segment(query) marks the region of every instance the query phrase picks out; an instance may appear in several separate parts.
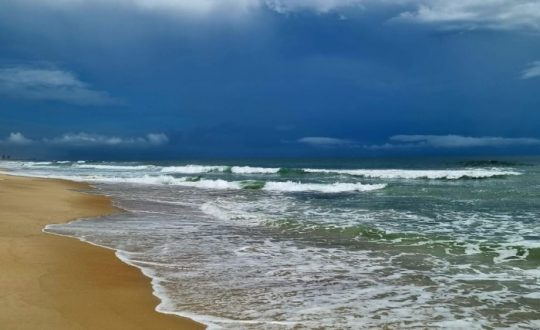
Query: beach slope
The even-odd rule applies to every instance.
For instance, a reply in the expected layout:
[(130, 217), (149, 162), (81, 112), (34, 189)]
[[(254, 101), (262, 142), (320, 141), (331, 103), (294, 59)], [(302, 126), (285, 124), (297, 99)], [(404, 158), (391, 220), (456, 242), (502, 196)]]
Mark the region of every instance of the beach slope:
[(116, 212), (108, 197), (88, 194), (79, 191), (90, 189), (87, 185), (67, 181), (17, 177), (0, 174), (0, 328), (5, 329), (203, 329), (204, 326), (191, 320), (159, 313), (154, 310), (159, 301), (152, 293), (150, 282), (137, 268), (124, 264), (115, 256), (113, 251), (86, 244), (74, 239), (42, 233), (46, 224), (64, 222), (82, 217), (94, 217)]

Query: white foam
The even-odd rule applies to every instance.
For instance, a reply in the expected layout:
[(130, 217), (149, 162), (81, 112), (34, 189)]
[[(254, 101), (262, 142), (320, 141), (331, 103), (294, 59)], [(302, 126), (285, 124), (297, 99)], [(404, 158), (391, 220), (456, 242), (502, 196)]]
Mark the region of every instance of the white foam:
[(387, 186), (384, 184), (372, 184), (350, 183), (332, 183), (328, 184), (308, 183), (303, 183), (290, 181), (282, 182), (273, 182), (271, 181), (266, 183), (263, 189), (270, 191), (293, 192), (309, 192), (338, 193), (343, 192), (368, 191), (382, 189)]
[(260, 167), (240, 166), (235, 166), (231, 167), (231, 172), (237, 174), (274, 174), (279, 172), (280, 168), (270, 168)]
[(485, 327), (481, 324), (485, 322), (479, 322), (479, 320), (471, 318), (463, 319), (457, 320), (453, 319), (442, 321), (436, 322), (435, 324), (439, 329), (456, 330), (468, 329), (472, 330), (477, 329), (482, 329)]
[(528, 249), (522, 256), (518, 255), (519, 251), (516, 249), (510, 248), (508, 249), (502, 249), (495, 251), (499, 254), (497, 256), (493, 258), (493, 262), (497, 264), (497, 263), (501, 263), (511, 261), (522, 259), (525, 259), (528, 255)]
[(177, 178), (167, 175), (158, 175), (156, 176), (148, 175), (137, 177), (106, 177), (94, 176), (71, 178), (71, 179), (83, 181), (91, 181), (107, 183), (126, 183), (152, 185), (173, 185), (211, 189), (242, 189), (240, 182), (231, 182), (219, 179), (217, 180), (207, 180), (191, 181), (187, 178)]
[(241, 182), (232, 181), (234, 182), (218, 179), (216, 180), (210, 180), (188, 181), (183, 181), (181, 180), (175, 183), (178, 185), (191, 187), (209, 189), (242, 189)]
[(533, 293), (526, 294), (522, 297), (532, 299), (536, 299), (540, 300), (540, 292), (531, 292)]
[(164, 167), (161, 171), (164, 173), (196, 174), (216, 172), (225, 172), (230, 170), (232, 173), (239, 174), (274, 174), (279, 172), (280, 168), (250, 167), (252, 166), (237, 166), (215, 165), (216, 166), (208, 165), (200, 165), (190, 164), (192, 165), (178, 166), (172, 166)]
[[(44, 166), (53, 165), (53, 162), (48, 161), (44, 161), (42, 162), (22, 162), (21, 165), (23, 167), (39, 167)], [(16, 163), (18, 162), (14, 162), (12, 163)]]
[(393, 179), (443, 179), (452, 180), (466, 178), (486, 178), (498, 176), (517, 175), (521, 175), (521, 173), (516, 171), (495, 169), (489, 169), (447, 170), (417, 170), (395, 169), (345, 169), (341, 170), (335, 169), (317, 169), (307, 168), (303, 170), (309, 173), (338, 174), (342, 174), (365, 177), (366, 178)]
[[(242, 189), (247, 185), (249, 186), (250, 181), (228, 181), (221, 179), (209, 180), (211, 179), (201, 179), (196, 181), (192, 181), (186, 177), (176, 178), (169, 175), (146, 175), (134, 177), (107, 177), (98, 175), (84, 176), (66, 176), (48, 175), (47, 177), (52, 178), (65, 179), (77, 181), (111, 183), (124, 183), (154, 185), (172, 185), (208, 189), (219, 189), (217, 190), (231, 189), (235, 190)], [(338, 182), (325, 184), (321, 183), (305, 183), (289, 181), (280, 182), (276, 181), (263, 182), (262, 190), (278, 192), (313, 192), (330, 193), (357, 192), (377, 190), (385, 188), (387, 184), (338, 183)]]
[[(308, 183), (304, 183), (288, 181), (284, 182), (270, 181), (264, 183), (263, 190), (281, 192), (312, 192), (333, 193), (363, 191), (368, 191), (382, 189), (387, 185), (383, 184), (337, 183), (324, 184)], [(196, 181), (190, 181), (186, 178), (175, 178), (171, 176), (163, 175), (159, 176), (147, 176), (140, 178), (130, 178), (114, 179), (110, 178), (98, 180), (110, 182), (114, 181), (149, 184), (166, 184), (183, 186), (208, 189), (242, 189), (250, 181), (228, 181), (220, 179), (213, 180), (203, 179)]]
[(464, 253), (467, 255), (469, 255), (480, 254), (481, 252), (480, 246), (477, 244), (467, 243), (465, 247), (465, 249)]
[(223, 172), (230, 168), (227, 166), (218, 166), (196, 165), (186, 165), (184, 166), (170, 166), (162, 168), (161, 172), (165, 173), (169, 173), (192, 174), (197, 174), (213, 172)]
[(116, 165), (94, 164), (82, 164), (78, 163), (73, 166), (75, 167), (83, 169), (90, 169), (111, 170), (144, 170), (149, 169), (155, 167), (152, 165)]

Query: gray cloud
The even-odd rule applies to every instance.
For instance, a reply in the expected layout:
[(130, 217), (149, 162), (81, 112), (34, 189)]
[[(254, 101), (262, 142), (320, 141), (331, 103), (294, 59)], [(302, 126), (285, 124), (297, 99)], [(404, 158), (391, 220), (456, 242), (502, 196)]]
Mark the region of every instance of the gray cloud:
[(199, 15), (203, 16), (218, 12), (233, 15), (246, 13), (252, 9), (259, 7), (265, 2), (262, 0), (18, 0), (24, 1), (30, 4), (62, 9), (67, 8), (74, 8), (88, 5), (107, 6), (118, 8), (121, 6), (134, 8), (143, 11), (153, 11), (180, 14)]
[(346, 10), (352, 8), (364, 9), (385, 7), (394, 8), (411, 7), (415, 8), (401, 13), (396, 19), (403, 22), (410, 22), (436, 24), (452, 28), (462, 28), (473, 29), (478, 28), (495, 29), (540, 28), (540, 2), (533, 0), (426, 0), (107, 0), (18, 0), (37, 5), (44, 5), (64, 8), (88, 4), (117, 7), (120, 5), (146, 11), (158, 11), (204, 16), (214, 13), (241, 16), (262, 8), (266, 8), (281, 13), (286, 13), (309, 10), (319, 13), (326, 13)]
[(435, 0), (431, 1), (410, 1), (417, 4), (417, 9), (413, 11), (408, 11), (401, 14), (399, 18), (404, 21), (421, 23), (440, 24), (452, 28), (463, 28), (474, 29), (478, 28), (507, 30), (524, 28), (531, 29), (536, 29), (540, 28), (540, 2), (533, 0), (455, 0), (451, 1), (443, 0)]
[(521, 146), (540, 146), (540, 139), (536, 138), (516, 138), (494, 137), (487, 136), (481, 137), (476, 137), (456, 135), (396, 135), (390, 137), (387, 143), (380, 145), (369, 145), (363, 146), (367, 149), (377, 149), (382, 150), (412, 148), (463, 148), (486, 147), (498, 147)]
[(27, 138), (22, 134), (19, 132), (12, 132), (14, 133), (10, 133), (10, 134), (5, 141), (2, 141), (5, 143), (17, 145), (22, 145), (29, 144), (33, 142), (32, 140)]
[(362, 8), (371, 1), (365, 0), (266, 0), (262, 1), (265, 6), (279, 13), (286, 13), (304, 10), (309, 10), (321, 13), (326, 13), (341, 9), (347, 8), (358, 7)]
[(151, 133), (144, 136), (136, 137), (120, 137), (86, 133), (69, 133), (53, 138), (45, 138), (38, 140), (33, 140), (26, 138), (23, 134), (16, 132), (9, 135), (7, 139), (0, 141), (2, 144), (17, 145), (44, 144), (50, 145), (83, 147), (88, 146), (103, 146), (138, 147), (143, 147), (160, 146), (168, 143), (169, 141), (167, 135), (160, 133)]
[(107, 105), (118, 104), (119, 101), (109, 96), (106, 92), (94, 90), (86, 83), (79, 80), (74, 74), (70, 72), (52, 68), (45, 68), (25, 66), (16, 66), (10, 67), (0, 68), (0, 93), (10, 97), (46, 101), (56, 101), (79, 105)]
[(321, 13), (325, 13), (344, 8), (357, 7), (361, 6), (366, 2), (373, 2), (373, 0), (17, 0), (36, 6), (46, 6), (56, 9), (74, 8), (81, 7), (88, 5), (132, 8), (137, 10), (149, 12), (161, 12), (170, 14), (187, 15), (203, 18), (211, 15), (230, 16), (234, 16), (238, 17), (245, 16), (257, 10), (268, 9), (282, 14), (306, 10)]
[(524, 79), (528, 79), (538, 77), (540, 77), (540, 61), (536, 61), (531, 63), (530, 63), (528, 67), (524, 70), (521, 73), (521, 78)]
[(156, 146), (165, 144), (168, 142), (168, 138), (165, 134), (159, 133), (154, 133), (141, 137), (130, 137), (126, 138), (85, 133), (69, 133), (52, 139), (44, 139), (44, 142), (53, 144), (77, 146), (96, 146), (100, 145), (109, 146), (148, 146), (152, 145)]
[(334, 138), (330, 137), (305, 137), (298, 139), (297, 142), (313, 146), (324, 147), (328, 147), (345, 146), (354, 144), (354, 141), (345, 139)]

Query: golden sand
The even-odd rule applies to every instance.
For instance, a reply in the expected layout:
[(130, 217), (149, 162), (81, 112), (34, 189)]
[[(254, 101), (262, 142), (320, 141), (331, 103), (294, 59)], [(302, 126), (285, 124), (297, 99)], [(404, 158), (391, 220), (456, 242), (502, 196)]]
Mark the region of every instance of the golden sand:
[(0, 329), (204, 329), (203, 325), (187, 319), (155, 312), (155, 306), (160, 302), (152, 294), (150, 282), (138, 269), (123, 263), (115, 256), (113, 251), (83, 243), (75, 239), (42, 233), (46, 224), (66, 222), (81, 217), (94, 217), (116, 212), (109, 198), (76, 191), (90, 189), (87, 185), (67, 181), (16, 177), (0, 174)]

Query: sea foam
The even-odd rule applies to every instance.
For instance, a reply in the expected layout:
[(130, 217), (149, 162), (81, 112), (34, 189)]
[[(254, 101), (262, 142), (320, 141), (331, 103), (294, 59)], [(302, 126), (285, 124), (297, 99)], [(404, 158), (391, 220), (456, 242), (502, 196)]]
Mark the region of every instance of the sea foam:
[(307, 168), (303, 170), (308, 173), (337, 174), (342, 174), (362, 177), (367, 178), (392, 179), (439, 179), (454, 180), (468, 178), (477, 179), (513, 175), (521, 175), (520, 172), (510, 170), (490, 169), (476, 169), (454, 170), (450, 169), (446, 170), (417, 170), (395, 169), (318, 169)]
[(102, 182), (117, 183), (121, 182), (125, 183), (146, 184), (159, 184), (174, 185), (207, 189), (216, 189), (220, 190), (227, 189), (260, 189), (268, 191), (281, 192), (311, 192), (332, 193), (368, 191), (382, 189), (387, 185), (383, 184), (342, 183), (337, 182), (325, 184), (319, 183), (305, 183), (289, 181), (280, 182), (278, 181), (256, 181), (252, 180), (238, 181), (228, 181), (221, 179), (217, 179), (213, 180), (188, 177), (177, 178), (167, 175), (151, 176), (147, 176), (131, 178), (111, 178), (89, 177), (84, 179)]
[(284, 182), (274, 182), (270, 181), (265, 184), (263, 190), (289, 192), (306, 192), (313, 191), (311, 192), (334, 193), (377, 190), (385, 188), (387, 184), (373, 184), (351, 183), (338, 183), (338, 182), (326, 184), (312, 183), (304, 183), (288, 181)]
[(182, 166), (168, 166), (161, 169), (161, 172), (166, 173), (192, 174), (199, 174), (213, 172), (222, 172), (226, 171), (231, 167), (227, 166), (219, 166), (197, 165), (186, 165)]
[[(215, 165), (208, 165), (192, 164), (176, 166), (168, 166), (128, 164), (99, 164), (85, 163), (80, 161), (71, 164), (71, 168), (118, 171), (141, 171), (146, 170), (168, 174), (195, 174), (218, 173), (230, 173), (238, 175), (262, 175), (293, 174), (347, 175), (373, 179), (432, 179), (437, 180), (480, 179), (521, 175), (522, 173), (509, 168), (472, 168), (450, 169), (350, 169), (314, 168), (298, 168), (243, 166)], [(54, 162), (26, 162), (22, 163), (22, 167), (27, 168), (33, 168), (54, 167), (58, 165), (65, 165), (69, 162), (61, 161)]]
[(123, 171), (140, 170), (145, 170), (150, 169), (156, 167), (152, 165), (116, 165), (94, 164), (90, 164), (78, 163), (73, 165), (73, 167), (84, 169), (88, 169), (109, 170)]

